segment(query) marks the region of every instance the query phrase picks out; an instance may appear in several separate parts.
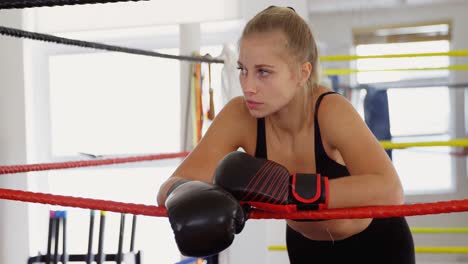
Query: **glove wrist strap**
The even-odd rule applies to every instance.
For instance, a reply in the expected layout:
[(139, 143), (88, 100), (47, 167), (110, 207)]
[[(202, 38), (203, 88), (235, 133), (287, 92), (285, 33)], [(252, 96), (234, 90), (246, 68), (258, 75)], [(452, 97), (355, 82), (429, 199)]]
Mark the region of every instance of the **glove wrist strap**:
[(328, 178), (319, 174), (307, 174), (297, 173), (290, 177), (291, 181), (290, 183), (291, 189), (289, 197), (289, 204), (297, 204), (297, 210), (315, 210), (324, 209), (328, 207)]

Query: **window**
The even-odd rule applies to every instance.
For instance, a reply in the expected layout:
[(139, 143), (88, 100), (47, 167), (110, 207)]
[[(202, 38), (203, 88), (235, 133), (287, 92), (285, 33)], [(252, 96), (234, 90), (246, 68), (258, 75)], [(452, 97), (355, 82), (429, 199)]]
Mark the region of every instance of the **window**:
[(446, 135), (449, 131), (449, 99), (448, 88), (444, 87), (427, 87), (423, 89), (418, 88), (390, 89), (387, 92), (390, 107), (389, 109), (390, 113), (391, 133), (395, 137)]
[[(446, 78), (449, 74), (448, 70), (394, 71), (370, 72), (364, 72), (367, 70), (389, 70), (403, 68), (430, 68), (445, 67), (449, 66), (449, 58), (446, 56), (439, 56), (435, 57), (415, 57), (393, 58), (371, 59), (363, 59), (357, 60), (357, 68), (361, 71), (357, 76), (357, 82), (361, 84), (367, 83), (386, 82), (395, 82), (408, 80), (425, 79)], [(415, 42), (403, 43), (369, 44), (357, 45), (355, 54), (364, 56), (369, 55), (407, 54), (437, 52), (445, 52), (449, 51), (449, 41), (445, 40), (439, 41)]]
[[(87, 53), (51, 55), (49, 60), (51, 143), (51, 154), (55, 160), (72, 159), (86, 159), (81, 153), (110, 156), (125, 156), (174, 152), (180, 151), (180, 61), (110, 52)], [(156, 205), (156, 195), (161, 184), (172, 174), (180, 160), (170, 160), (66, 170), (51, 171), (48, 175), (50, 193), (152, 205)], [(135, 249), (143, 251), (143, 263), (173, 263), (181, 259), (174, 241), (166, 239), (173, 235), (166, 218), (160, 218), (139, 216), (136, 232)], [(68, 253), (75, 254), (86, 252), (89, 223), (89, 212), (83, 209), (61, 208), (68, 211)], [(105, 253), (116, 253), (119, 233), (120, 214), (108, 212), (106, 221), (104, 249)], [(130, 216), (127, 217), (124, 251), (128, 253), (130, 234)], [(159, 53), (178, 54), (178, 48), (156, 49)], [(96, 228), (100, 218), (96, 217)], [(96, 239), (94, 251), (96, 252), (97, 244)]]
[[(399, 71), (394, 69), (409, 68), (433, 68), (449, 66), (449, 58), (445, 56), (431, 57), (387, 58), (377, 59), (360, 59), (356, 61), (356, 66), (359, 71), (356, 76), (357, 84), (366, 84), (370, 87), (387, 89), (392, 140), (393, 142), (445, 141), (449, 139), (449, 116), (450, 112), (448, 87), (441, 85), (436, 87), (430, 83), (448, 82), (449, 70), (439, 70)], [(404, 54), (440, 52), (446, 52), (450, 50), (450, 44), (449, 40), (450, 30), (449, 24), (442, 23), (433, 25), (423, 25), (366, 30), (359, 30), (355, 31), (356, 55), (360, 56), (369, 55)], [(452, 175), (450, 148), (446, 147), (427, 147), (425, 148), (412, 148), (401, 150), (393, 150), (393, 162), (400, 176), (406, 194), (433, 193), (452, 191), (455, 185)], [(390, 71), (367, 71), (376, 69)]]
[[(52, 135), (52, 156), (64, 156), (75, 155), (79, 152), (97, 154), (123, 154), (173, 152), (180, 150), (180, 138), (178, 137), (180, 128), (179, 61), (117, 53), (88, 53), (86, 54), (58, 55), (50, 57), (50, 92)], [(162, 53), (178, 53), (177, 49), (157, 50)]]

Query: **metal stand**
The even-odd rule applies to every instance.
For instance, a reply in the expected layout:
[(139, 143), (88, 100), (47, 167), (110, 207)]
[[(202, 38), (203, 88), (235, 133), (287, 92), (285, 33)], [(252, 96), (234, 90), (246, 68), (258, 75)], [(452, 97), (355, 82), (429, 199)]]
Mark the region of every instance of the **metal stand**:
[[(27, 264), (41, 263), (52, 264), (74, 262), (84, 262), (88, 264), (94, 263), (101, 264), (105, 262), (114, 262), (118, 264), (141, 264), (141, 251), (134, 252), (134, 244), (136, 224), (136, 215), (133, 216), (130, 248), (130, 252), (124, 254), (122, 251), (124, 235), (125, 219), (125, 214), (121, 214), (118, 249), (116, 254), (107, 254), (103, 253), (105, 221), (105, 212), (101, 211), (98, 244), (98, 251), (96, 255), (92, 252), (94, 224), (94, 210), (92, 210), (90, 216), (88, 251), (86, 254), (67, 254), (66, 247), (66, 220), (67, 216), (66, 211), (50, 211), (49, 225), (47, 247), (47, 254), (45, 255), (40, 254), (28, 258)], [(62, 225), (62, 254), (59, 253), (59, 246), (60, 228)]]

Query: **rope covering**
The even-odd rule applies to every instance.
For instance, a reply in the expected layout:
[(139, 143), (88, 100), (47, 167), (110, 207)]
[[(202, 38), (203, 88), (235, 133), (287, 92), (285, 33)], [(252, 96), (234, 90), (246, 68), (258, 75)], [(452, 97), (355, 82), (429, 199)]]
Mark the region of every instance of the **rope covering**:
[(447, 87), (451, 89), (464, 89), (468, 88), (468, 83), (451, 83), (444, 81), (445, 82), (435, 81), (430, 82), (417, 82), (412, 84), (410, 83), (393, 84), (390, 82), (372, 83), (371, 85), (367, 84), (360, 84), (353, 86), (340, 84), (338, 88), (345, 89), (358, 89), (356, 90), (365, 89), (381, 89), (388, 90), (390, 86), (391, 89), (402, 88), (406, 89), (409, 88), (416, 88), (425, 89), (429, 87)]
[[(180, 158), (186, 157), (190, 152), (182, 152), (180, 153), (173, 153), (152, 155), (132, 157), (114, 158), (110, 159), (88, 160), (75, 161), (51, 163), (33, 164), (22, 165), (0, 166), (0, 175), (4, 174), (25, 173), (23, 172), (39, 171), (85, 167), (107, 165), (124, 163), (159, 160), (163, 159)], [(463, 138), (446, 141), (411, 142), (394, 143), (390, 141), (382, 141), (380, 142), (384, 149), (400, 149), (412, 147), (432, 147), (439, 146), (462, 147), (468, 147), (468, 139)], [(458, 153), (454, 153), (454, 155), (463, 156), (467, 155), (463, 152)]]
[(356, 55), (329, 55), (321, 56), (320, 59), (322, 61), (346, 61), (362, 59), (376, 59), (399, 58), (423, 57), (444, 56), (468, 56), (468, 50), (453, 50), (455, 51), (443, 52), (421, 53), (395, 54), (377, 55), (360, 55), (362, 56)]
[(410, 228), (412, 233), (419, 234), (467, 234), (468, 232), (468, 228), (466, 227), (412, 227), (414, 228)]
[(86, 48), (90, 48), (99, 50), (103, 50), (140, 55), (170, 59), (174, 59), (186, 61), (196, 62), (219, 63), (224, 63), (224, 60), (206, 58), (202, 57), (197, 57), (176, 55), (164, 54), (152, 51), (124, 47), (94, 42), (85, 41), (59, 37), (47, 34), (33, 32), (17, 29), (0, 26), (0, 34), (6, 36), (22, 38), (41, 41), (67, 45), (72, 46), (76, 46)]
[(135, 162), (148, 161), (176, 158), (182, 158), (187, 156), (190, 152), (182, 152), (180, 153), (158, 154), (152, 155), (129, 157), (117, 158), (94, 160), (87, 160), (64, 162), (56, 163), (52, 163), (32, 164), (22, 165), (0, 166), (0, 174), (6, 174), (21, 173), (35, 171), (42, 171), (60, 169), (76, 168), (81, 167), (98, 166), (116, 164)]
[[(448, 213), (468, 211), (468, 199), (419, 204), (379, 206), (348, 208), (332, 209), (317, 211), (305, 211), (286, 214), (287, 213), (276, 213), (253, 210), (250, 215), (250, 219), (344, 219), (367, 218), (384, 218), (393, 217)], [(25, 202), (37, 203), (81, 208), (107, 211), (121, 213), (128, 213), (137, 215), (156, 216), (166, 216), (165, 207), (161, 207), (146, 205), (94, 199), (50, 194), (0, 188), (0, 199), (13, 200)]]
[[(441, 254), (468, 254), (468, 247), (415, 247), (415, 252), (418, 253), (422, 253)], [(271, 251), (286, 251), (287, 247), (284, 245), (271, 245), (273, 246), (268, 246), (268, 250)]]
[(303, 211), (295, 213), (274, 213), (261, 211), (257, 210), (252, 212), (251, 218), (260, 219), (287, 219), (291, 218), (296, 219), (346, 219), (369, 218), (382, 218), (406, 216), (411, 216), (460, 212), (468, 211), (468, 199), (461, 200), (443, 201), (438, 202), (419, 204), (397, 205), (360, 207), (352, 208), (344, 208), (315, 211)]
[(107, 3), (123, 2), (134, 1), (149, 1), (147, 0), (2, 0), (0, 3), (0, 9), (17, 9), (37, 7), (42, 7), (49, 6), (47, 7), (56, 6), (73, 5)]
[(464, 64), (465, 65), (453, 65), (445, 67), (428, 67), (406, 68), (401, 68), (379, 69), (369, 69), (365, 70), (353, 69), (325, 69), (323, 70), (323, 74), (328, 75), (348, 75), (357, 73), (372, 72), (386, 72), (409, 71), (420, 71), (443, 70), (457, 71), (462, 70), (468, 70), (468, 65)]
[(166, 216), (166, 211), (164, 207), (159, 207), (140, 204), (127, 203), (95, 199), (48, 194), (44, 193), (37, 193), (18, 190), (4, 189), (0, 188), (0, 198), (2, 199), (44, 204), (56, 205), (98, 210), (121, 213), (128, 213), (137, 215), (156, 216)]
[(460, 247), (462, 246), (456, 247), (451, 247), (445, 246), (447, 247), (415, 247), (415, 252), (418, 253), (440, 254), (468, 254), (468, 247)]
[(406, 142), (394, 143), (390, 141), (382, 141), (380, 142), (384, 149), (399, 149), (413, 147), (436, 147), (440, 146), (457, 147), (468, 147), (468, 139), (466, 138), (457, 138), (459, 139), (454, 139), (446, 141), (436, 141)]
[[(151, 51), (110, 45), (106, 44), (71, 39), (59, 37), (47, 34), (31, 32), (17, 29), (0, 26), (0, 34), (8, 36), (61, 44), (96, 49), (157, 57), (182, 60), (195, 62), (218, 63), (224, 63), (224, 61), (219, 59), (215, 59), (208, 57), (197, 57), (163, 54)], [(376, 55), (356, 56), (358, 55), (332, 55), (320, 56), (320, 61), (338, 61), (364, 59), (391, 58), (443, 56), (468, 56), (468, 50), (453, 50), (455, 51), (430, 53), (398, 54)], [(38, 5), (45, 5), (49, 2), (52, 4), (57, 5), (63, 2), (68, 4), (77, 3), (100, 3), (126, 1), (149, 1), (147, 0), (57, 0), (29, 0), (17, 1), (8, 0), (6, 1), (0, 1), (0, 9), (15, 5), (23, 5), (35, 3)], [(428, 68), (416, 68), (394, 69), (370, 70), (342, 69), (328, 69), (324, 70), (324, 74), (329, 75), (342, 75), (353, 74), (359, 72), (402, 71), (419, 70), (468, 70), (468, 65), (453, 65), (448, 67)]]

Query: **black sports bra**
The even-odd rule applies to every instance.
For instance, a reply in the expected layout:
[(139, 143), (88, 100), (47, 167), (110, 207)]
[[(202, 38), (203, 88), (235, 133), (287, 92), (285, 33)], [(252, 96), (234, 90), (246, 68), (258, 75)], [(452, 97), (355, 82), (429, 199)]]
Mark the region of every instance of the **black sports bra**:
[[(343, 177), (345, 176), (349, 176), (350, 174), (346, 167), (340, 164), (333, 160), (327, 155), (323, 146), (320, 131), (318, 120), (318, 112), (319, 106), (324, 96), (331, 94), (336, 94), (336, 92), (327, 92), (320, 95), (317, 100), (315, 107), (314, 121), (315, 143), (315, 151), (316, 173), (329, 177), (330, 179)], [(257, 121), (257, 143), (256, 148), (255, 157), (267, 159), (266, 131), (265, 130), (265, 119), (260, 117)]]

